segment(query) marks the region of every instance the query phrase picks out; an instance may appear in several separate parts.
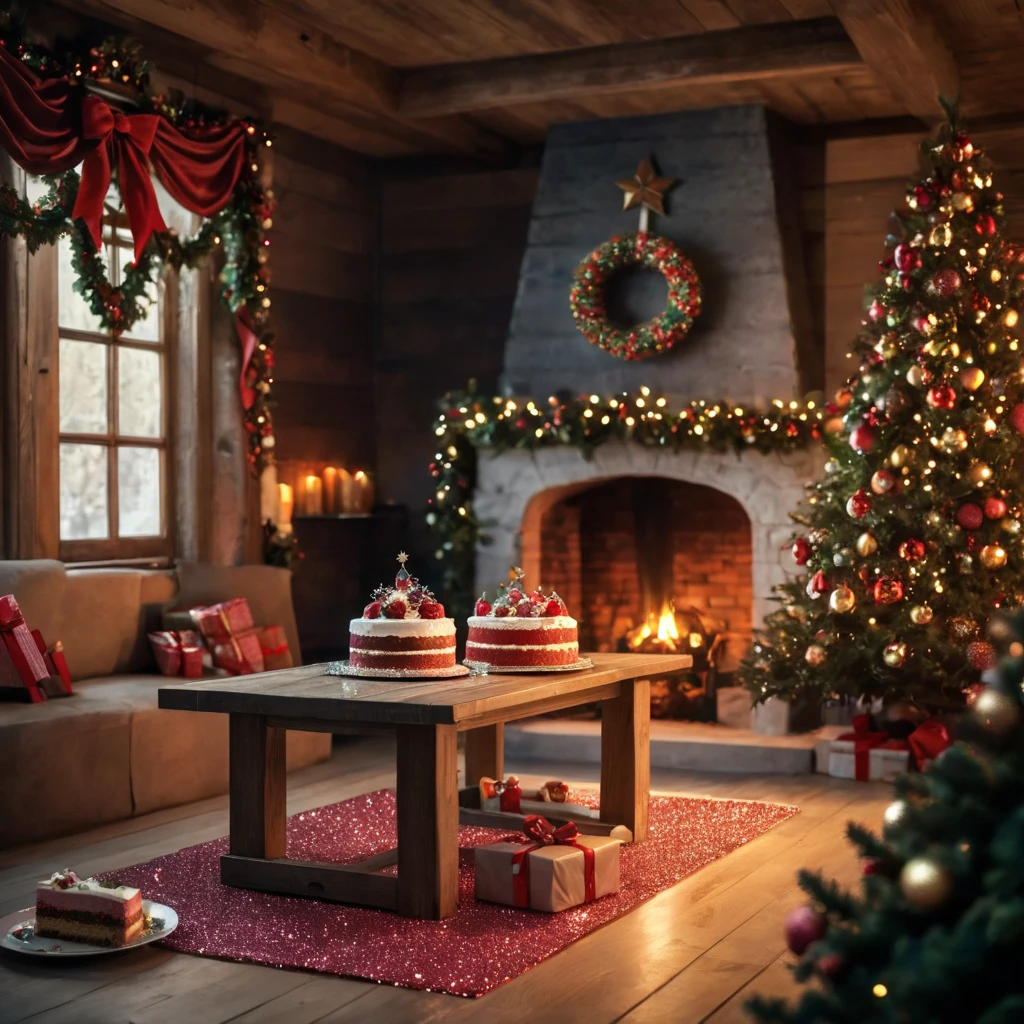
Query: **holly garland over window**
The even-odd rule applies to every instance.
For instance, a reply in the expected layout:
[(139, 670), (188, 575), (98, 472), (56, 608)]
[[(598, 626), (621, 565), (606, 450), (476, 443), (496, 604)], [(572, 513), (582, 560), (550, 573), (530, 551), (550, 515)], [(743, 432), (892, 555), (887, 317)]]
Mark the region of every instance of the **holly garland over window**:
[[(255, 123), (234, 120), (174, 91), (154, 93), (149, 81), (150, 64), (142, 59), (137, 45), (113, 38), (94, 46), (75, 42), (59, 53), (21, 38), (9, 12), (0, 14), (0, 45), (7, 75), (21, 63), (30, 87), (41, 94), (62, 78), (69, 84), (68, 98), (78, 101), (84, 114), (99, 110), (116, 124), (107, 133), (132, 140), (132, 121), (153, 121), (154, 114), (181, 133), (178, 137), (192, 141), (235, 133), (244, 140), (244, 160), (226, 204), (204, 219), (196, 234), (182, 239), (173, 229), (153, 230), (120, 284), (110, 282), (102, 253), (83, 221), (72, 218), (83, 178), (75, 168), (43, 177), (50, 187), (37, 203), (29, 204), (11, 184), (0, 184), (0, 233), (25, 239), (30, 252), (69, 235), (77, 280), (74, 285), (104, 328), (116, 336), (129, 330), (147, 311), (147, 287), (165, 266), (195, 268), (219, 246), (225, 255), (219, 290), (224, 308), (234, 314), (243, 354), (239, 385), (252, 469), (256, 472), (273, 461), (275, 443), (270, 405), (274, 360), (269, 326), (270, 278), (267, 230), (272, 226), (273, 195), (259, 181), (259, 151), (272, 144), (267, 132)], [(90, 82), (106, 96), (116, 95), (127, 116), (91, 97)], [(111, 159), (110, 174), (121, 190), (121, 166)], [(142, 157), (143, 174), (148, 174), (145, 148)], [(112, 153), (124, 154), (110, 143)]]
[(692, 401), (681, 408), (670, 407), (668, 399), (643, 386), (636, 395), (551, 397), (544, 401), (480, 395), (473, 380), (465, 392), (451, 392), (442, 399), (433, 427), (438, 449), (429, 468), (436, 485), (426, 518), (439, 544), (434, 555), (444, 563), (445, 604), (456, 614), (469, 614), (473, 596), (475, 550), (478, 543), (487, 543), (486, 526), (474, 514), (473, 505), (478, 449), (495, 454), (510, 450), (534, 450), (557, 446), (575, 446), (589, 459), (599, 446), (611, 441), (626, 441), (676, 452), (687, 450), (741, 453), (752, 449), (763, 454), (801, 449), (842, 425), (831, 402), (824, 406), (812, 396), (801, 402), (776, 400), (767, 410), (756, 410), (725, 402)]

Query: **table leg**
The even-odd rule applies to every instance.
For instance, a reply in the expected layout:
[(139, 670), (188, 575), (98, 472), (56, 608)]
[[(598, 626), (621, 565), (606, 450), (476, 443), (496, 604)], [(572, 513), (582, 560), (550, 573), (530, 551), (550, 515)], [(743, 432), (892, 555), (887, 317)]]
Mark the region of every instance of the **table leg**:
[(621, 683), (620, 695), (602, 701), (600, 810), (603, 821), (626, 825), (633, 833), (635, 842), (643, 841), (647, 833), (650, 778), (650, 685), (648, 680), (627, 681)]
[(267, 726), (265, 716), (252, 714), (230, 714), (229, 720), (230, 790), (230, 854), (270, 859), (286, 857), (286, 789), (285, 730)]
[(458, 899), (458, 827), (457, 734), (455, 725), (397, 725), (397, 736), (398, 912), (405, 916), (434, 919), (448, 918), (456, 912)]
[(483, 776), (499, 780), (503, 779), (504, 765), (504, 726), (501, 722), (491, 725), (469, 730), (465, 734), (465, 786), (475, 787)]

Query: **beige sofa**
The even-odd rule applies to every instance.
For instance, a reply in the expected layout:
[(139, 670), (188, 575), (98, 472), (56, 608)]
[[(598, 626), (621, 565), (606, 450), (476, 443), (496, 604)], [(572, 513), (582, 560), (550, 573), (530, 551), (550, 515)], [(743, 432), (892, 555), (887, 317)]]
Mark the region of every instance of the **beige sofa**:
[[(39, 628), (48, 643), (62, 640), (76, 695), (35, 705), (0, 702), (0, 848), (59, 835), (228, 791), (227, 716), (162, 710), (157, 707), (157, 688), (168, 680), (157, 673), (146, 634), (161, 627), (162, 609), (246, 597), (258, 625), (281, 624), (298, 663), (298, 640), (288, 570), (266, 566), (217, 567), (184, 562), (168, 572), (127, 569), (67, 570), (60, 561), (0, 561), (0, 594), (14, 593), (31, 628)], [(330, 754), (330, 734), (288, 732), (288, 770), (325, 760)]]

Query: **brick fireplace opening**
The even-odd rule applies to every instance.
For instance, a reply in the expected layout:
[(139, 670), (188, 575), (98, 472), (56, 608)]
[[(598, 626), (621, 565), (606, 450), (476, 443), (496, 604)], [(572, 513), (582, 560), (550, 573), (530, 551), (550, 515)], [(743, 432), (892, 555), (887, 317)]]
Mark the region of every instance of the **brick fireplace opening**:
[[(656, 634), (659, 622), (668, 610), (674, 609), (675, 646), (683, 651), (691, 646), (690, 632), (699, 624), (719, 638), (715, 659), (720, 672), (734, 671), (749, 646), (752, 629), (752, 536), (750, 519), (737, 499), (713, 487), (659, 477), (628, 477), (601, 482), (568, 495), (550, 505), (540, 517), (540, 577), (545, 587), (557, 589), (579, 620), (581, 648), (601, 652), (621, 650), (626, 639), (646, 626)], [(700, 646), (698, 636), (692, 637), (692, 646)]]

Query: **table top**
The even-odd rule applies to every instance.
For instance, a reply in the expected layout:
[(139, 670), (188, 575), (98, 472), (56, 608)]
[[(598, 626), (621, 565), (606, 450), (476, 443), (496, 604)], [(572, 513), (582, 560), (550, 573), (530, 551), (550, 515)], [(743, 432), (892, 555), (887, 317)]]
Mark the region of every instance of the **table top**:
[(546, 710), (554, 710), (616, 695), (621, 682), (672, 674), (692, 666), (690, 655), (592, 654), (592, 669), (570, 672), (527, 674), (492, 674), (451, 679), (422, 681), (363, 679), (330, 675), (325, 663), (251, 675), (197, 681), (160, 687), (159, 708), (226, 713), (245, 713), (322, 722), (355, 722), (385, 724), (455, 724), (462, 728), (519, 718)]

